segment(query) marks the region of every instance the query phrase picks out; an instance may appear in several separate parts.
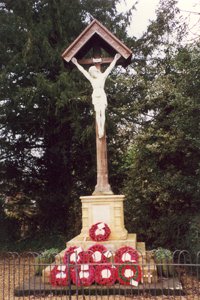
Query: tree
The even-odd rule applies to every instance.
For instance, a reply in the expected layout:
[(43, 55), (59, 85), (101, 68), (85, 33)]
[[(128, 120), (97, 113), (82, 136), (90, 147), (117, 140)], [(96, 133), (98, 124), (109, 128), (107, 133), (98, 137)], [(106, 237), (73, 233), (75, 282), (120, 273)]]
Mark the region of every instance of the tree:
[(97, 17), (101, 21), (111, 30), (115, 28), (119, 33), (120, 38), (126, 36), (124, 29), (128, 19), (128, 14), (123, 16), (116, 12), (116, 1), (93, 1), (92, 6), (90, 1), (38, 0), (20, 1), (22, 0), (8, 1), (1, 1), (0, 11), (2, 40), (0, 53), (1, 57), (1, 74), (0, 79), (2, 88), (0, 92), (1, 105), (0, 122), (1, 166), (0, 177), (1, 191), (6, 196), (16, 197), (19, 192), (23, 192), (28, 198), (36, 201), (39, 213), (38, 218), (41, 230), (57, 229), (65, 231), (76, 218), (77, 225), (71, 230), (75, 231), (80, 224), (80, 219), (76, 213), (80, 213), (79, 196), (91, 192), (95, 184), (95, 140), (94, 119), (91, 102), (89, 86), (76, 71), (66, 70), (61, 59), (61, 53), (82, 31), (92, 17)]
[(197, 92), (199, 88), (199, 42), (192, 48), (182, 45), (175, 40), (170, 44), (168, 39), (164, 39), (163, 35), (176, 29), (169, 24), (173, 24), (173, 14), (174, 8), (169, 6), (170, 0), (158, 13), (157, 23), (160, 19), (165, 18), (165, 26), (168, 31), (160, 32), (160, 38), (162, 42), (163, 55), (157, 58), (152, 56), (156, 49), (153, 43), (148, 42), (149, 37), (154, 40), (153, 30), (156, 24), (151, 23), (147, 37), (147, 44), (151, 46), (143, 51), (149, 55), (145, 58), (141, 76), (144, 86), (143, 93), (144, 97), (142, 103), (138, 104), (140, 123), (137, 134), (132, 145), (128, 150), (126, 159), (129, 170), (128, 182), (125, 187), (128, 198), (127, 212), (128, 216), (128, 221), (127, 225), (130, 231), (134, 230), (139, 233), (139, 238), (146, 241), (150, 248), (160, 245), (173, 248), (178, 247), (186, 247), (186, 240), (190, 222), (199, 205), (199, 161), (200, 157), (199, 146), (199, 97)]
[(35, 231), (37, 223), (33, 220), (37, 215), (37, 203), (23, 194), (24, 193), (19, 193), (14, 197), (7, 197), (5, 201), (4, 208), (4, 213), (9, 217), (13, 219), (17, 220), (21, 228), (21, 232), (20, 233), (21, 237), (25, 237), (31, 232), (31, 228), (33, 231), (33, 227)]

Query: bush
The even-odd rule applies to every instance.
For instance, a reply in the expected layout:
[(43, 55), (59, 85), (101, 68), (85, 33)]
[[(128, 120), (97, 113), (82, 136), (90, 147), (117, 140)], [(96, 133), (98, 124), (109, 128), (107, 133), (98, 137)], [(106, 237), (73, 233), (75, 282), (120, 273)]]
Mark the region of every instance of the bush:
[(173, 256), (171, 251), (167, 249), (162, 248), (158, 248), (158, 249), (154, 251), (154, 258), (155, 262), (157, 265), (157, 271), (159, 276), (170, 277), (168, 276), (173, 276), (174, 272), (173, 265), (172, 267), (173, 260)]
[(6, 216), (4, 210), (4, 201), (2, 196), (0, 194), (0, 247), (1, 251), (7, 251), (11, 246), (15, 244), (15, 241), (19, 238), (20, 228), (19, 223), (15, 220)]
[(36, 259), (36, 268), (35, 275), (42, 275), (42, 270), (45, 269), (46, 266), (54, 262), (55, 258), (55, 255), (59, 253), (59, 249), (55, 248), (51, 248), (51, 249), (46, 250), (41, 253)]
[(188, 231), (186, 235), (186, 247), (188, 251), (189, 251), (193, 258), (194, 259), (195, 259), (197, 254), (200, 250), (200, 215), (196, 215), (191, 218), (189, 223), (189, 227)]

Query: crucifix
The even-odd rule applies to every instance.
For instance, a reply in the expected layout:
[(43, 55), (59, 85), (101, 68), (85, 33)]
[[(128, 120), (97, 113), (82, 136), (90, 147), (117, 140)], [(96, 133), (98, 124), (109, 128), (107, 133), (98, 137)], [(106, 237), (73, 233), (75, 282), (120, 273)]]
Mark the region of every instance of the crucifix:
[(116, 64), (117, 60), (122, 56), (117, 53), (113, 60), (105, 71), (101, 73), (101, 57), (96, 58), (91, 60), (94, 64), (94, 66), (91, 66), (87, 72), (78, 62), (73, 56), (72, 61), (83, 75), (89, 80), (91, 84), (93, 89), (92, 96), (92, 103), (94, 106), (96, 117), (96, 142), (97, 164), (97, 183), (95, 187), (95, 190), (93, 194), (112, 194), (112, 190), (108, 181), (108, 175), (107, 152), (106, 136), (105, 127), (105, 110), (107, 106), (107, 97), (104, 88), (105, 83), (106, 79)]
[[(80, 197), (82, 208), (82, 229), (79, 235), (67, 242), (66, 247), (81, 247), (87, 251), (95, 242), (89, 234), (91, 226), (95, 224), (109, 225), (111, 233), (108, 239), (102, 242), (111, 250), (114, 251), (125, 245), (130, 246), (134, 249), (138, 249), (141, 255), (146, 254), (145, 249), (145, 243), (137, 242), (137, 236), (133, 233), (129, 234), (124, 225), (124, 213), (123, 204), (125, 199), (125, 195), (114, 195), (111, 189), (108, 178), (107, 150), (105, 120), (105, 112), (107, 105), (107, 97), (104, 88), (105, 82), (107, 77), (116, 65), (121, 65), (125, 67), (131, 63), (132, 51), (126, 46), (104, 26), (98, 21), (95, 18), (72, 43), (68, 47), (62, 54), (66, 67), (72, 68), (76, 66), (90, 82), (93, 88), (92, 97), (92, 102), (95, 111), (96, 129), (97, 174), (97, 183), (93, 195), (83, 196)], [(149, 282), (156, 282), (157, 278), (157, 273), (155, 276), (155, 265), (150, 265), (150, 269)], [(48, 278), (48, 282), (51, 275), (51, 266), (48, 266), (43, 272), (43, 278)], [(65, 257), (66, 249), (57, 256), (57, 263), (59, 264), (61, 258)], [(106, 65), (105, 72), (101, 65)], [(99, 227), (98, 230), (104, 230)]]
[[(90, 82), (93, 88), (92, 97), (92, 103), (94, 107), (96, 119), (96, 142), (97, 164), (97, 183), (93, 195), (112, 195), (113, 193), (110, 186), (108, 178), (107, 146), (106, 140), (105, 117), (105, 112), (107, 105), (107, 97), (104, 88), (106, 79), (116, 64), (120, 64), (124, 66), (129, 65), (132, 55), (132, 51), (128, 48), (120, 41), (106, 28), (99, 22), (95, 18), (72, 44), (66, 49), (62, 55), (65, 61), (72, 67), (75, 65), (78, 69)], [(101, 53), (101, 49), (105, 50), (105, 52), (109, 54), (109, 57), (102, 57)], [(85, 56), (92, 48), (92, 58), (85, 58)], [(102, 71), (101, 64), (109, 65), (103, 73)], [(89, 65), (90, 67), (87, 71), (82, 65)]]

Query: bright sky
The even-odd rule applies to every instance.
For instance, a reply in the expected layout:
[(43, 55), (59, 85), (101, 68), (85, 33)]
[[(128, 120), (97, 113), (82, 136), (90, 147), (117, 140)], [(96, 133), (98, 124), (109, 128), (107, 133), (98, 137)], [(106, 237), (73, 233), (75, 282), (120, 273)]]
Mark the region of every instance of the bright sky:
[[(148, 24), (149, 20), (155, 19), (155, 11), (159, 4), (159, 0), (138, 0), (138, 4), (136, 6), (136, 10), (133, 11), (133, 16), (131, 25), (128, 31), (129, 35), (132, 36), (140, 37), (145, 30)], [(181, 15), (181, 19), (186, 21), (189, 27), (189, 33), (188, 40), (191, 40), (200, 37), (200, 0), (179, 0), (177, 5), (180, 10)], [(130, 8), (137, 0), (121, 0), (121, 4), (118, 7), (119, 11), (125, 11)]]

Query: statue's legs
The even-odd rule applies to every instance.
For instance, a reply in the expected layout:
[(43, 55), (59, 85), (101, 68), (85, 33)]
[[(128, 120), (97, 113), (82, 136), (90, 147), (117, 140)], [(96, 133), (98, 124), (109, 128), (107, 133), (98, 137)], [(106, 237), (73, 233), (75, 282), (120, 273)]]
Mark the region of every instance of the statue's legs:
[(104, 134), (105, 120), (105, 111), (104, 109), (103, 113), (101, 109), (100, 111), (96, 112), (96, 118), (98, 129), (98, 137), (101, 138), (102, 138)]

